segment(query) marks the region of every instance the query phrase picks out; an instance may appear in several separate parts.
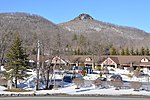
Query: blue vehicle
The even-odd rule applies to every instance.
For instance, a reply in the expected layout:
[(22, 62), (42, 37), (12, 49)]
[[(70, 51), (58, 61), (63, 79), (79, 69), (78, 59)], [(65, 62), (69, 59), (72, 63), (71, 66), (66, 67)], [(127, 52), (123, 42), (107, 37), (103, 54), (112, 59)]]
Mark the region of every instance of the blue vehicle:
[(73, 79), (78, 78), (83, 78), (83, 76), (79, 74), (74, 74), (76, 75), (70, 74), (66, 74), (63, 78), (64, 83), (65, 82), (72, 83)]
[(64, 82), (72, 83), (73, 77), (69, 76), (64, 76), (63, 79)]

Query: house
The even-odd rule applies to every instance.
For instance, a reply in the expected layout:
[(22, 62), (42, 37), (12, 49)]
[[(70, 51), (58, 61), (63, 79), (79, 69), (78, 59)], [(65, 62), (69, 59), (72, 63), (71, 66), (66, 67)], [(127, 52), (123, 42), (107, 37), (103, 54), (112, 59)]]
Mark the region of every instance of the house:
[(94, 62), (91, 55), (72, 55), (70, 56), (61, 56), (66, 60), (67, 59), (69, 61), (70, 65), (81, 67), (89, 67), (89, 66), (93, 67), (93, 64)]
[(95, 67), (93, 59), (91, 57), (87, 57), (86, 56), (85, 61), (84, 63), (87, 70), (87, 73), (90, 74), (92, 73), (92, 71)]
[(55, 69), (66, 69), (66, 65), (67, 67), (69, 62), (68, 60), (64, 60), (63, 58), (59, 56), (57, 56), (53, 57), (53, 58), (48, 61), (50, 61), (52, 66), (55, 66)]
[(116, 68), (117, 68), (118, 64), (119, 66), (119, 61), (117, 57), (109, 57), (105, 59), (101, 64), (101, 66), (110, 66)]
[(65, 60), (59, 56), (56, 56), (52, 58), (51, 63), (51, 64), (55, 64), (58, 65), (56, 64), (61, 65), (67, 65), (69, 63), (67, 62), (69, 61)]
[[(55, 56), (51, 57), (47, 55), (43, 56), (40, 56), (40, 60), (41, 66), (43, 61), (44, 63), (43, 67), (44, 66), (48, 66), (47, 65), (49, 62), (53, 67), (56, 63), (57, 67), (57, 68), (62, 67), (64, 69), (73, 69), (73, 67), (77, 67), (82, 69), (85, 68), (89, 69), (90, 71), (94, 69), (95, 67), (95, 65), (108, 66), (110, 66), (116, 68), (123, 68), (125, 69), (131, 67), (134, 69), (137, 69), (135, 68), (139, 67), (146, 71), (146, 70), (150, 70), (150, 56), (123, 56), (119, 55), (113, 56), (114, 55), (104, 56), (100, 56), (84, 55), (71, 55), (63, 56), (65, 55), (59, 56)], [(35, 56), (30, 59), (31, 62), (35, 63), (34, 67), (35, 66), (36, 68), (36, 56)]]
[[(42, 56), (44, 55), (40, 55), (39, 58), (39, 62), (41, 67), (44, 66), (48, 65), (47, 64), (47, 62), (46, 61), (51, 59), (53, 58), (47, 55)], [(30, 64), (31, 69), (32, 68), (36, 68), (37, 66), (37, 55), (31, 55), (28, 57)]]
[(71, 55), (69, 56), (63, 56), (59, 57), (57, 56), (53, 57), (53, 60), (52, 58), (51, 62), (54, 66), (54, 64), (59, 65), (65, 67), (67, 68), (65, 69), (72, 69), (76, 67), (76, 68), (81, 69), (87, 68), (89, 70), (87, 71), (91, 73), (92, 69), (94, 69), (94, 60), (93, 60), (91, 55)]
[(101, 62), (101, 66), (110, 66), (116, 68), (120, 68), (118, 67), (123, 68), (133, 67), (135, 69), (138, 67), (142, 68), (144, 70), (150, 70), (150, 56), (109, 56), (107, 57), (105, 56), (100, 57), (105, 59)]

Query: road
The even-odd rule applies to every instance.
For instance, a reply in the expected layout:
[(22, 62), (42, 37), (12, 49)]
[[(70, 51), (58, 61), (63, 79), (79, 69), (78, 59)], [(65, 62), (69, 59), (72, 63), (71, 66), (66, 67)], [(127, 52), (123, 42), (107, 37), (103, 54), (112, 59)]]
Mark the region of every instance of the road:
[(50, 97), (47, 96), (43, 97), (0, 97), (0, 100), (142, 100), (140, 99), (145, 100), (149, 100), (149, 98), (137, 98), (139, 97), (135, 98), (131, 98), (127, 97), (128, 98), (122, 97)]

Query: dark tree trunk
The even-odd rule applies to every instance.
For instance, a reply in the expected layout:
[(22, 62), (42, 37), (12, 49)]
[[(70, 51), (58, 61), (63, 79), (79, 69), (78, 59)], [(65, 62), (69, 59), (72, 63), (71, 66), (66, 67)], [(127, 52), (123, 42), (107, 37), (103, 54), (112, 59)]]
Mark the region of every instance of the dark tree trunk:
[(15, 77), (15, 88), (17, 88), (17, 77)]
[(50, 66), (48, 66), (47, 75), (46, 88), (47, 89), (49, 89), (49, 78), (50, 70)]

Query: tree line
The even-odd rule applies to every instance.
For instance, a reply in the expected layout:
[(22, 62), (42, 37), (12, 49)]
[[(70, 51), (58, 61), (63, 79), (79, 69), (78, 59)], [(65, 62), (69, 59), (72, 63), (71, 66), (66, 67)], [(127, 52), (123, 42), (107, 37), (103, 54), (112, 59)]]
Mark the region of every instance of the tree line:
[(92, 55), (90, 54), (99, 55), (150, 55), (150, 51), (148, 47), (147, 48), (143, 47), (139, 48), (129, 47), (131, 48), (127, 47), (117, 47), (114, 45), (110, 43), (106, 43), (104, 44), (99, 42), (95, 42), (91, 43), (87, 38), (87, 37), (83, 35), (79, 35), (75, 34), (72, 37), (72, 43), (66, 45), (66, 47), (64, 51), (63, 52), (68, 54), (75, 55)]
[(150, 51), (149, 48), (145, 48), (143, 47), (139, 48), (135, 48), (131, 47), (133, 48), (128, 48), (128, 47), (120, 49), (120, 50), (114, 47), (110, 48), (110, 55), (140, 55), (138, 56), (142, 55), (140, 56), (145, 55), (150, 55)]

